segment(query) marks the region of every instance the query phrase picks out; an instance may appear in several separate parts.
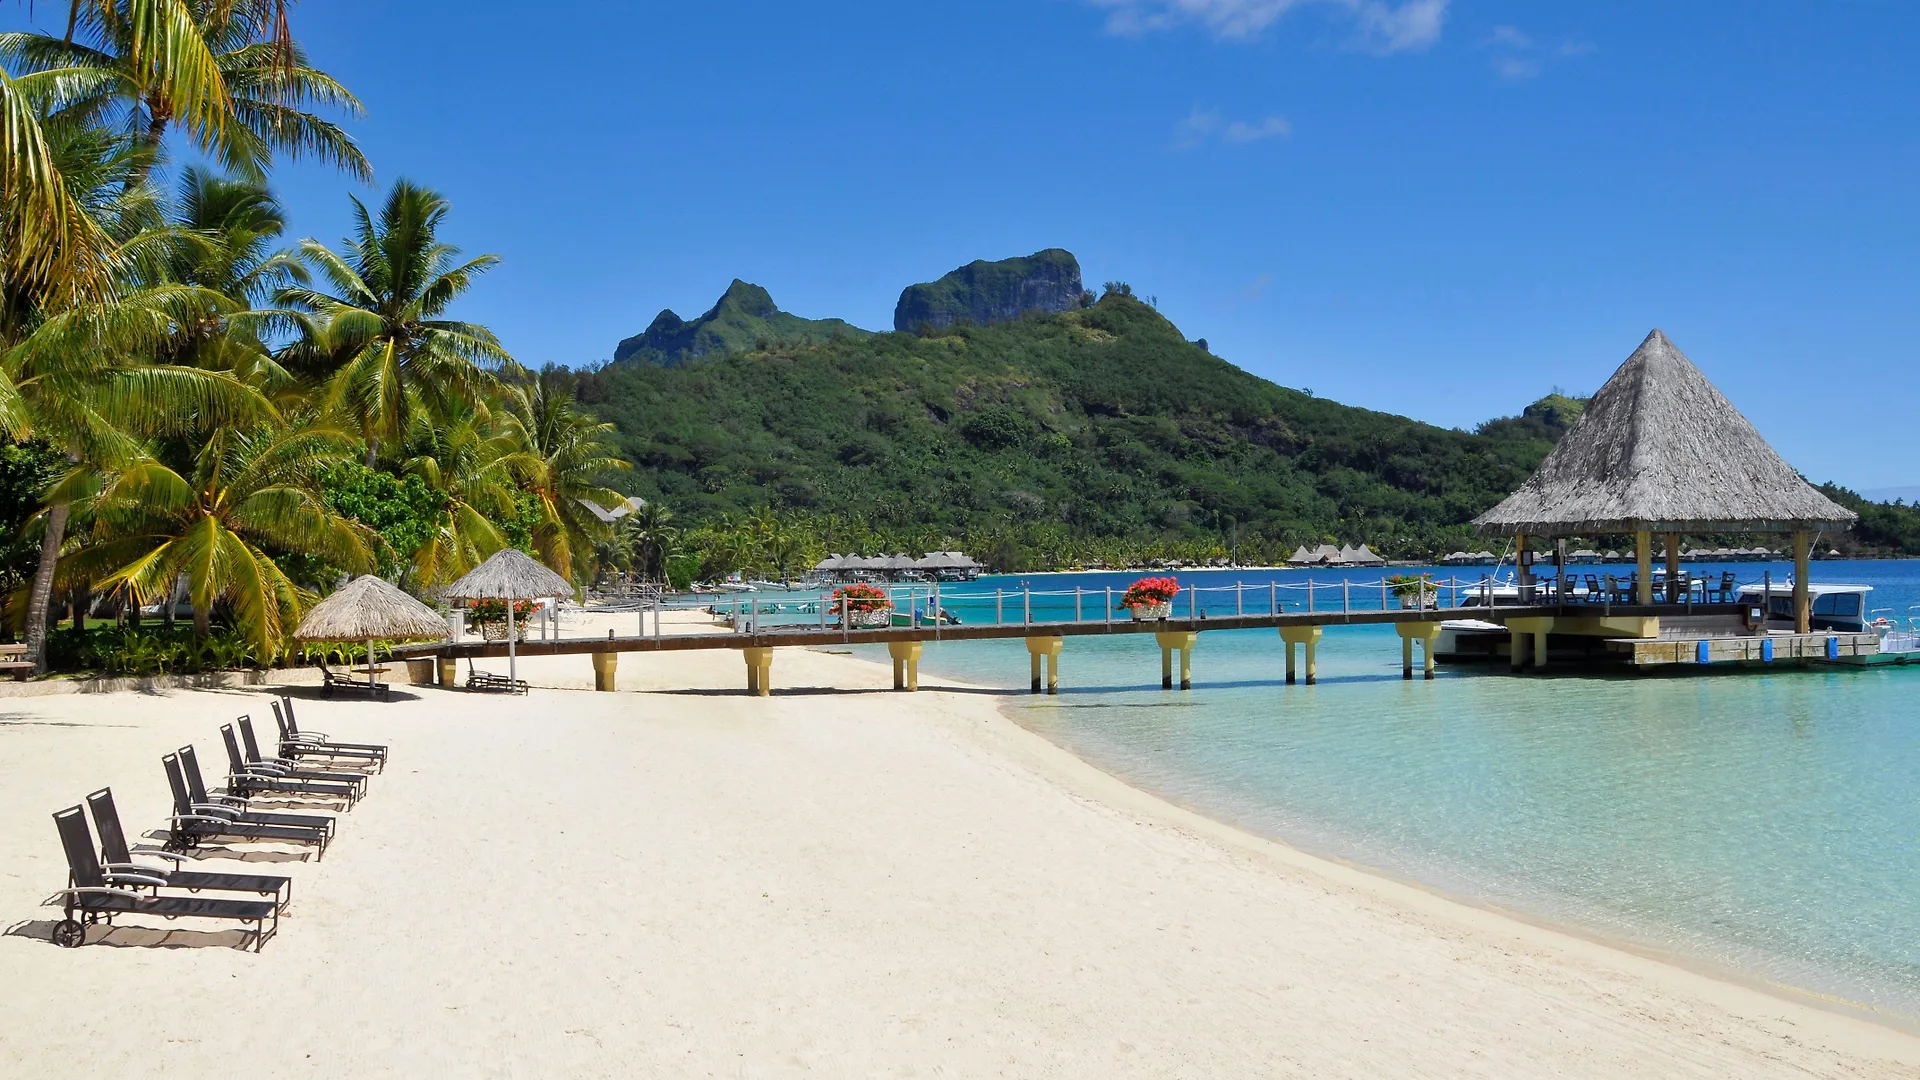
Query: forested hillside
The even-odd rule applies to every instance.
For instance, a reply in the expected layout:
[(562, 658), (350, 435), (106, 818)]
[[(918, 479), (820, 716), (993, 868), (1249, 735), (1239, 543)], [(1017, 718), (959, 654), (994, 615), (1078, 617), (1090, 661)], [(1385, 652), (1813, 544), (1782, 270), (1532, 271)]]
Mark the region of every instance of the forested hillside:
[(1014, 541), (1029, 548), (1134, 549), (1159, 542), (1197, 543), (1248, 557), (1321, 541), (1366, 542), (1389, 553), (1424, 553), (1468, 544), (1467, 520), (1518, 485), (1549, 448), (1558, 416), (1473, 435), (1339, 404), (1267, 382), (1208, 353), (1143, 302), (1112, 291), (1088, 309), (983, 327), (961, 324), (925, 337), (896, 333), (814, 343), (784, 343), (708, 357), (674, 368), (626, 363), (570, 377), (582, 403), (617, 426), (619, 447), (636, 468), (618, 481), (696, 521), (761, 507), (818, 518), (844, 535), (868, 529), (892, 547), (936, 546), (943, 538), (985, 550)]

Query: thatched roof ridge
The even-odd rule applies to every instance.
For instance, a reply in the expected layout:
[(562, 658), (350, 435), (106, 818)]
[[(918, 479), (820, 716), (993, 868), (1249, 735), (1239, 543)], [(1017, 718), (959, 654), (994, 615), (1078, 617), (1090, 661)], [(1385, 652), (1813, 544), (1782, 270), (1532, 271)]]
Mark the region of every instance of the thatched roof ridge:
[(1473, 522), (1482, 534), (1554, 536), (1637, 532), (1736, 532), (1846, 529), (1857, 517), (1813, 489), (1768, 445), (1753, 426), (1657, 328), (1607, 382), (1540, 467), (1519, 490)]
[(516, 600), (552, 597), (571, 597), (574, 592), (572, 585), (559, 575), (516, 548), (509, 547), (501, 550), (449, 586), (445, 594), (450, 599), (489, 599)]
[(311, 608), (295, 630), (294, 637), (298, 641), (440, 640), (448, 637), (448, 623), (443, 617), (420, 601), (377, 576), (366, 575), (355, 579)]

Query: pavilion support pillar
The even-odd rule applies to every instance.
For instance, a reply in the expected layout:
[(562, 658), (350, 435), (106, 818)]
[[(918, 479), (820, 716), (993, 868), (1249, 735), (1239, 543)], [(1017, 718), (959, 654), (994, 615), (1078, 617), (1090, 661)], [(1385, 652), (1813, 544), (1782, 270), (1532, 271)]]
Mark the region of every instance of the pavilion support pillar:
[(1441, 630), (1441, 623), (1437, 622), (1422, 622), (1396, 623), (1395, 627), (1402, 640), (1403, 679), (1413, 679), (1413, 649), (1416, 641), (1420, 642), (1423, 661), (1424, 678), (1428, 680), (1435, 678), (1436, 668), (1434, 653)]
[(1286, 684), (1291, 685), (1296, 684), (1295, 646), (1303, 647), (1305, 663), (1305, 680), (1308, 685), (1313, 685), (1317, 678), (1316, 649), (1324, 628), (1317, 626), (1283, 626), (1278, 629), (1286, 650)]
[(918, 663), (924, 644), (920, 641), (908, 641), (897, 640), (888, 642), (888, 650), (893, 662), (894, 690), (918, 691)]
[(1806, 531), (1796, 531), (1793, 536), (1794, 581), (1793, 594), (1796, 633), (1805, 634), (1810, 632), (1809, 566), (1810, 554), (1810, 537)]
[(1675, 593), (1680, 573), (1680, 533), (1669, 533), (1664, 536), (1665, 543), (1666, 603), (1678, 603), (1686, 600)]
[(1045, 693), (1057, 695), (1059, 682), (1058, 664), (1064, 641), (1062, 636), (1030, 636), (1025, 639), (1030, 656), (1031, 693), (1038, 694), (1042, 692), (1044, 671)]
[(1637, 588), (1635, 601), (1642, 606), (1652, 604), (1652, 533), (1648, 530), (1639, 530), (1636, 534)]
[(770, 672), (773, 649), (769, 647), (747, 647), (742, 650), (747, 670), (747, 689), (750, 695), (770, 696)]
[(1514, 538), (1515, 580), (1518, 601), (1522, 604), (1531, 604), (1533, 600), (1533, 591), (1531, 587), (1531, 567), (1527, 557), (1530, 547), (1530, 539), (1525, 533), (1517, 533)]
[(1159, 631), (1155, 635), (1162, 652), (1162, 689), (1173, 689), (1173, 656), (1176, 650), (1179, 654), (1179, 690), (1191, 690), (1191, 652), (1199, 634), (1193, 631)]
[(595, 690), (599, 692), (611, 692), (615, 691), (618, 653), (610, 651), (592, 653), (591, 658), (594, 674)]
[(441, 655), (436, 657), (438, 674), (438, 684), (443, 687), (453, 687), (457, 681), (457, 659), (451, 656)]

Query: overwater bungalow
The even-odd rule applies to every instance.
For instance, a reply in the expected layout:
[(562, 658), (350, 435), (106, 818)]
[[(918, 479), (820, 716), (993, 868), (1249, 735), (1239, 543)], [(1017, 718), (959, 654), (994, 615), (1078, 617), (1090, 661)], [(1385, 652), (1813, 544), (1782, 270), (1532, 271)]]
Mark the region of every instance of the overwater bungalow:
[[(1695, 593), (1679, 565), (1683, 534), (1790, 534), (1795, 567), (1790, 587), (1793, 633), (1810, 632), (1809, 557), (1816, 534), (1848, 529), (1857, 517), (1810, 486), (1662, 332), (1655, 329), (1595, 395), (1587, 409), (1521, 488), (1473, 522), (1482, 535), (1513, 537), (1523, 595), (1550, 604), (1554, 595), (1532, 577), (1532, 552), (1541, 542), (1577, 536), (1632, 535), (1637, 573), (1616, 599), (1642, 610), (1631, 618), (1524, 619), (1539, 626), (1513, 627), (1516, 654), (1532, 636), (1536, 648), (1545, 647), (1548, 631), (1602, 637), (1661, 638), (1659, 617), (1645, 613), (1656, 604), (1692, 606)], [(1655, 543), (1664, 547), (1666, 579), (1655, 580)], [(1739, 617), (1728, 614), (1726, 632), (1765, 630), (1768, 626), (1741, 627)], [(1729, 548), (1709, 553), (1714, 560), (1737, 557)], [(1692, 627), (1711, 636), (1713, 627)]]

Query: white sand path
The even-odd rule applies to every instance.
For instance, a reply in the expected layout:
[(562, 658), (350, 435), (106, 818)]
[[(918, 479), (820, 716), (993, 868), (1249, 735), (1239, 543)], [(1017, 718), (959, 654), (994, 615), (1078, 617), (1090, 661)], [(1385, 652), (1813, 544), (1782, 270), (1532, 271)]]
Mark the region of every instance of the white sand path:
[[(242, 690), (0, 700), (0, 914), (37, 923), (0, 940), (0, 1070), (10, 1076), (416, 1076), (901, 1077), (1920, 1076), (1920, 1039), (1433, 898), (1206, 822), (1119, 785), (1008, 722), (988, 695), (946, 692), (743, 695), (736, 653), (623, 657), (622, 691), (667, 685), (713, 688), (706, 694), (538, 690), (521, 700), (423, 689), (391, 703), (301, 701), (302, 720), (337, 737), (392, 743), (393, 758), (322, 863), (290, 862), (298, 900), (260, 956), (225, 947), (236, 934), (181, 922), (169, 936), (116, 929), (104, 945), (63, 951), (36, 937), (57, 913), (34, 906), (65, 878), (49, 813), (111, 783), (130, 830), (158, 825), (167, 808), (159, 755), (191, 739), (209, 766), (222, 761), (215, 725), (245, 710), (268, 723), (264, 697)], [(850, 657), (784, 651), (775, 662), (776, 687), (882, 688), (889, 672)], [(587, 684), (584, 657), (523, 661), (536, 682)]]

